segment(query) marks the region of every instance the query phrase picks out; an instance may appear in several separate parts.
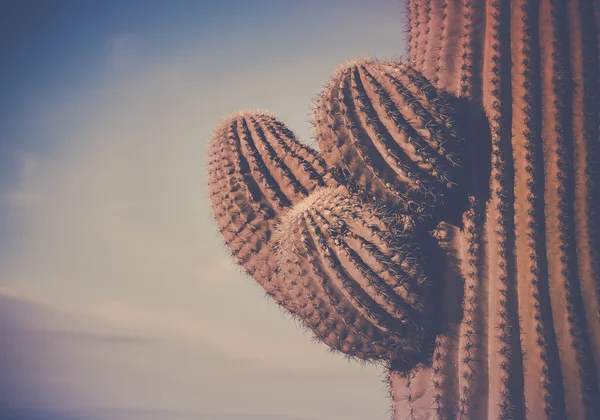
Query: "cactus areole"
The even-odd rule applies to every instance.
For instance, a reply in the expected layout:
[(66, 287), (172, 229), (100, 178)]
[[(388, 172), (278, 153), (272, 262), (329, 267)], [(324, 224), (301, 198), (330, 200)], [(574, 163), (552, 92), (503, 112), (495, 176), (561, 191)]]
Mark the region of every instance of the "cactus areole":
[(209, 188), (217, 225), (234, 257), (274, 300), (297, 318), (318, 340), (349, 357), (383, 362), (388, 374), (394, 420), (457, 419), (479, 420), (600, 419), (600, 173), (600, 0), (407, 0), (408, 55), (404, 61), (355, 60), (337, 69), (313, 106), (314, 123), (320, 154), (299, 142), (285, 125), (265, 111), (242, 111), (227, 118), (216, 128), (210, 145)]

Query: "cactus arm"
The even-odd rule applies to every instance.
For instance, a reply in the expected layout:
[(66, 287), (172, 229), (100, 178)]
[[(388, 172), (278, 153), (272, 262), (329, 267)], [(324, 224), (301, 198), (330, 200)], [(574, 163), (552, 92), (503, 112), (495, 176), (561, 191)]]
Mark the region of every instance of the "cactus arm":
[(334, 183), (327, 170), (323, 160), (316, 157), (313, 151), (300, 143), (286, 126), (267, 113), (242, 111), (226, 118), (214, 131), (209, 153), (209, 187), (215, 218), (226, 244), (240, 265), (280, 304), (293, 313), (305, 308), (296, 306), (298, 299), (282, 286), (277, 274), (278, 268), (272, 233), (278, 217), (283, 209), (305, 197), (317, 187)]
[[(297, 166), (299, 170), (297, 176), (298, 180), (308, 193), (318, 187), (323, 187), (332, 182), (326, 163), (314, 150), (301, 144), (295, 137), (292, 132), (272, 116), (266, 115), (260, 115), (259, 119), (270, 134), (272, 140), (276, 142), (280, 151), (280, 154), (284, 156), (282, 161), (285, 166)], [(290, 163), (296, 161), (296, 165)]]
[(219, 229), (232, 252), (250, 274), (264, 287), (268, 294), (272, 294), (277, 301), (281, 301), (285, 298), (269, 283), (276, 266), (273, 250), (268, 241), (271, 221), (275, 216), (271, 209), (262, 204), (253, 187), (254, 183), (242, 169), (245, 164), (239, 149), (239, 137), (229, 124), (222, 124), (215, 131), (210, 148), (210, 177), (209, 186), (214, 213)]
[(321, 325), (310, 318), (303, 323), (315, 331), (318, 338), (333, 348), (354, 357), (389, 360), (394, 359), (406, 369), (427, 358), (433, 337), (430, 292), (432, 285), (424, 264), (422, 247), (415, 240), (415, 233), (393, 224), (382, 208), (366, 203), (343, 187), (318, 189), (282, 215), (273, 237), (277, 245), (277, 255), (282, 275), (278, 278), (286, 290), (295, 289), (300, 282), (307, 291), (295, 293), (301, 307), (313, 305), (323, 321)]
[(378, 62), (370, 60), (357, 60), (339, 69), (321, 95), (315, 107), (315, 123), (319, 144), (328, 163), (333, 167), (341, 166), (349, 171), (357, 183), (373, 195), (380, 197), (396, 207), (400, 213), (415, 214), (424, 219), (429, 218), (434, 210), (439, 208), (461, 177), (460, 162), (460, 141), (452, 121), (453, 115), (446, 101), (427, 80), (402, 62)]

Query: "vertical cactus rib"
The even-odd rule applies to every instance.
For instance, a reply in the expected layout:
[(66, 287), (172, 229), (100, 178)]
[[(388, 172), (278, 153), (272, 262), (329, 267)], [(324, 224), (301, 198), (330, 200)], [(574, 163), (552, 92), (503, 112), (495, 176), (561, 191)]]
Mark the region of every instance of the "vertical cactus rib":
[(417, 19), (418, 24), (417, 29), (417, 33), (416, 52), (414, 65), (417, 70), (422, 71), (425, 66), (426, 54), (428, 46), (429, 34), (430, 29), (429, 25), (431, 18), (431, 0), (417, 0)]
[(543, 232), (544, 220), (544, 180), (540, 130), (541, 126), (541, 87), (539, 82), (540, 66), (538, 28), (538, 0), (520, 0), (513, 4), (511, 22), (512, 82), (513, 103), (512, 110), (513, 131), (512, 136), (515, 177), (515, 229), (518, 233), (515, 245), (517, 260), (517, 279), (522, 345), (527, 351), (523, 361), (525, 398), (529, 415), (534, 415), (541, 419), (566, 418), (564, 404), (560, 365), (554, 362), (558, 357), (548, 291), (545, 243)]
[(489, 32), (487, 14), (488, 10), (487, 1), (481, 0), (467, 0), (471, 2), (469, 9), (472, 16), (470, 23), (471, 30), (470, 41), (472, 44), (472, 51), (471, 60), (473, 81), (471, 87), (471, 96), (476, 103), (481, 103), (483, 98), (484, 80), (485, 51), (486, 37)]
[(567, 415), (573, 419), (598, 417), (597, 402), (598, 388), (588, 335), (579, 281), (574, 220), (574, 196), (573, 139), (571, 115), (572, 101), (570, 94), (572, 87), (570, 83), (568, 21), (566, 5), (555, 0), (541, 0), (540, 19), (550, 23), (540, 27), (540, 43), (542, 47), (542, 80), (547, 89), (542, 91), (543, 117), (542, 134), (544, 142), (545, 178), (546, 228), (550, 293), (562, 372)]
[(409, 37), (408, 41), (409, 49), (409, 61), (412, 66), (416, 66), (416, 57), (418, 41), (419, 12), (418, 11), (418, 0), (408, 0), (409, 20), (410, 29), (409, 30)]
[(511, 135), (510, 46), (510, 0), (489, 0), (486, 4), (486, 37), (483, 88), (484, 107), (490, 121), (492, 144), (491, 198), (488, 209), (488, 236), (494, 239), (489, 242), (490, 252), (490, 266), (489, 273), (491, 281), (490, 293), (489, 336), (489, 417), (503, 419), (524, 418), (523, 383), (519, 323), (514, 274), (515, 270), (513, 248), (514, 241), (513, 192), (512, 188), (513, 176), (511, 165), (512, 156), (510, 144)]
[(571, 96), (574, 163), (574, 181), (575, 195), (574, 200), (576, 242), (579, 278), (585, 313), (595, 366), (600, 368), (600, 261), (599, 217), (598, 206), (600, 206), (600, 173), (597, 167), (600, 162), (600, 133), (599, 129), (600, 117), (600, 102), (599, 81), (597, 76), (600, 72), (597, 51), (598, 34), (595, 26), (593, 5), (591, 1), (577, 0), (569, 0), (567, 9), (570, 39), (570, 63), (573, 83)]
[(424, 75), (429, 78), (434, 86), (437, 86), (440, 72), (441, 52), (442, 44), (445, 34), (445, 28), (447, 16), (447, 0), (431, 0), (430, 9), (431, 18), (429, 22), (429, 28), (427, 50), (425, 56)]
[[(486, 361), (488, 333), (487, 323), (483, 321), (489, 314), (487, 304), (489, 285), (485, 271), (487, 267), (485, 259), (485, 251), (487, 247), (484, 228), (485, 220), (485, 201), (480, 192), (483, 186), (476, 171), (471, 169), (471, 178), (472, 190), (468, 200), (468, 206), (463, 216), (462, 256), (464, 267), (463, 319), (459, 331), (460, 336), (458, 356), (459, 362), (459, 404), (457, 416), (460, 419), (486, 418), (488, 414), (489, 391), (488, 370)], [(485, 32), (485, 22), (482, 18), (484, 3), (473, 0), (462, 0), (459, 31), (454, 37), (459, 43), (460, 56), (454, 59), (457, 73), (447, 85), (446, 89), (471, 102), (470, 113), (473, 117), (472, 109), (480, 99), (481, 91), (479, 87), (483, 45), (480, 40)], [(478, 159), (474, 153), (470, 153), (471, 168)], [(472, 130), (469, 134), (475, 139), (477, 137)]]
[[(476, 171), (471, 169), (472, 192), (468, 200), (468, 206), (463, 216), (463, 231), (462, 250), (464, 279), (463, 318), (459, 332), (459, 404), (457, 418), (462, 419), (486, 418), (488, 413), (489, 389), (486, 355), (488, 347), (488, 330), (483, 319), (489, 316), (487, 304), (489, 286), (484, 271), (487, 267), (484, 260), (486, 247), (484, 227), (485, 221), (485, 201), (479, 192), (483, 187)], [(477, 95), (480, 91), (477, 86), (480, 80), (478, 72), (481, 68), (482, 54), (478, 52), (485, 22), (481, 22), (482, 4), (477, 5), (475, 0), (461, 0), (460, 32), (454, 36), (459, 44), (460, 56), (455, 60), (458, 74), (447, 85), (448, 90), (456, 93), (458, 97), (470, 100), (474, 108), (479, 99)], [(471, 168), (478, 158), (470, 152)], [(469, 134), (475, 139), (475, 132)]]
[(396, 414), (403, 413), (400, 415), (396, 415), (392, 420), (412, 420), (433, 419), (435, 414), (434, 410), (435, 390), (431, 383), (430, 369), (416, 369), (406, 372), (394, 370), (393, 364), (388, 371), (391, 396), (392, 398), (392, 409)]
[(473, 27), (473, 0), (463, 0), (462, 5), (462, 27), (460, 43), (460, 53), (457, 96), (467, 98), (471, 98), (472, 94), (471, 90), (474, 82), (473, 77), (473, 64), (474, 59), (473, 54), (474, 41), (473, 38), (474, 34)]
[(487, 333), (484, 320), (487, 315), (487, 295), (484, 290), (483, 275), (485, 267), (484, 254), (484, 241), (483, 232), (485, 209), (482, 200), (470, 195), (468, 207), (463, 218), (463, 237), (461, 242), (462, 258), (464, 266), (463, 318), (459, 330), (458, 363), (459, 397), (457, 419), (487, 418), (487, 403), (488, 387), (486, 358), (487, 342)]
[(432, 62), (431, 77), (432, 83), (438, 88), (452, 91), (451, 84), (455, 84), (457, 71), (455, 41), (460, 37), (461, 29), (459, 22), (462, 20), (462, 3), (458, 1), (443, 0), (439, 6), (440, 21), (438, 32), (439, 46), (436, 53), (436, 59)]

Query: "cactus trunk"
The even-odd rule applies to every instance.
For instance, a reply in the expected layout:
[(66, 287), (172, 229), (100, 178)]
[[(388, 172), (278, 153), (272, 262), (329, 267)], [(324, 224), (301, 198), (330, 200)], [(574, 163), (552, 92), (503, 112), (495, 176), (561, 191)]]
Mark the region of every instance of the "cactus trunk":
[[(462, 418), (467, 419), (600, 419), (600, 255), (599, 228), (600, 182), (597, 166), (600, 161), (599, 113), (600, 109), (599, 73), (600, 2), (596, 0), (408, 0), (410, 63), (440, 88), (469, 102), (465, 112), (471, 122), (484, 113), (489, 124), (489, 134), (472, 123), (468, 135), (472, 142), (490, 142), (489, 151), (484, 157), (485, 144), (472, 144), (470, 162), (471, 178), (469, 204), (461, 227), (451, 227), (464, 285), (461, 322), (439, 338), (431, 367), (408, 373), (390, 371), (396, 419)], [(488, 157), (488, 179), (482, 176)]]

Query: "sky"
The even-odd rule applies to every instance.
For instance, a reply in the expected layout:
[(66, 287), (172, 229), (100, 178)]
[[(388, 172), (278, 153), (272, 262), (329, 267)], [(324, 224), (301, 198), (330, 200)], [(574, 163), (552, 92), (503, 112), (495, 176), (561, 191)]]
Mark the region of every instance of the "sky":
[(268, 108), (308, 144), (312, 144), (309, 107), (338, 64), (357, 57), (398, 58), (405, 52), (405, 6), (398, 0), (142, 0), (6, 0), (0, 3), (0, 184), (0, 335), (0, 418), (26, 420), (348, 420), (388, 418), (389, 405), (380, 367), (349, 362), (318, 344), (233, 264), (213, 221), (207, 189), (207, 148), (211, 132), (222, 116), (244, 108)]

